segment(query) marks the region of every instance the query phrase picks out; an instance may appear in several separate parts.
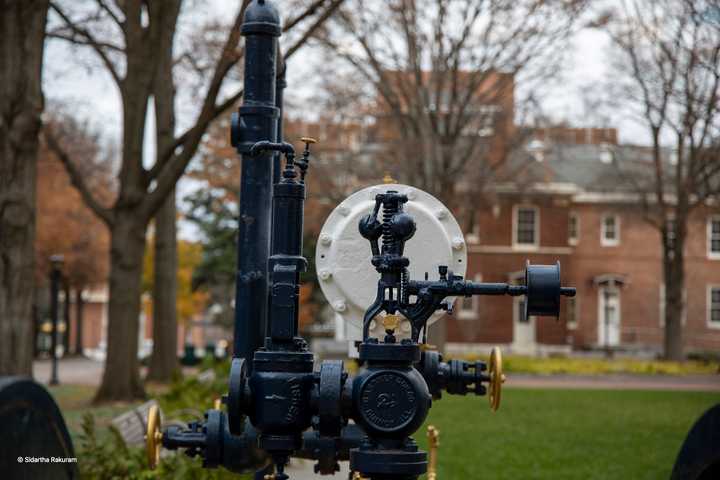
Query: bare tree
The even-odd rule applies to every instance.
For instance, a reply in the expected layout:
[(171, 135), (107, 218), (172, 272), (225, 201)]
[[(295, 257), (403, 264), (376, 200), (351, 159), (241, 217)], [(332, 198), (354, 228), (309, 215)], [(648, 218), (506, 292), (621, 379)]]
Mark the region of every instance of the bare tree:
[(459, 188), (470, 194), (481, 192), (483, 181), (503, 160), (520, 132), (514, 128), (516, 82), (524, 82), (526, 92), (530, 92), (558, 70), (567, 38), (573, 32), (585, 10), (586, 1), (557, 2), (541, 0), (525, 2), (506, 0), (485, 1), (415, 0), (396, 0), (385, 2), (355, 0), (347, 3), (329, 26), (323, 39), (325, 45), (341, 56), (356, 74), (373, 86), (376, 100), (373, 114), (382, 133), (377, 140), (387, 146), (388, 169), (400, 178), (432, 193), (453, 207), (458, 207), (455, 196)]
[[(685, 246), (689, 217), (712, 196), (720, 193), (720, 66), (720, 6), (716, 0), (630, 0), (623, 2), (608, 30), (620, 59), (613, 77), (625, 101), (646, 128), (652, 140), (652, 156), (651, 173), (635, 183), (642, 195), (644, 218), (658, 230), (663, 249), (663, 274), (665, 285), (665, 358), (679, 360), (683, 358), (682, 321), (685, 281)], [(667, 155), (663, 146), (670, 146), (673, 154)]]
[(48, 8), (48, 0), (30, 0), (26, 1), (2, 0), (0, 4), (0, 61), (3, 65), (0, 69), (0, 375), (32, 375), (33, 343), (33, 329), (32, 316), (34, 263), (36, 170), (43, 98), (41, 79), (46, 21)]
[[(155, 2), (136, 0), (113, 3), (102, 0), (95, 0), (90, 6), (84, 5), (70, 10), (69, 2), (51, 2), (53, 18), (57, 25), (49, 32), (49, 36), (92, 49), (114, 81), (122, 99), (122, 152), (118, 180), (118, 196), (110, 207), (101, 205), (87, 187), (74, 162), (65, 162), (65, 166), (87, 205), (108, 224), (111, 234), (110, 289), (107, 357), (102, 383), (96, 397), (97, 401), (140, 397), (144, 395), (137, 356), (142, 262), (145, 246), (145, 229), (166, 200), (194, 154), (209, 124), (222, 113), (234, 106), (243, 94), (238, 88), (221, 98), (221, 91), (226, 78), (242, 57), (240, 29), (245, 8), (250, 0), (244, 0), (233, 18), (231, 25), (222, 36), (220, 52), (208, 68), (200, 97), (198, 112), (190, 127), (180, 133), (168, 131), (164, 150), (159, 151), (155, 164), (146, 169), (143, 162), (144, 133), (149, 99), (155, 99), (158, 112), (162, 108), (174, 109), (175, 105), (160, 106), (158, 102), (173, 97), (158, 91), (156, 80), (160, 66), (168, 74), (167, 49), (173, 43), (182, 0)], [(308, 25), (301, 37), (286, 50), (286, 58), (297, 50), (339, 4), (338, 0), (327, 2), (313, 2), (289, 25)]]

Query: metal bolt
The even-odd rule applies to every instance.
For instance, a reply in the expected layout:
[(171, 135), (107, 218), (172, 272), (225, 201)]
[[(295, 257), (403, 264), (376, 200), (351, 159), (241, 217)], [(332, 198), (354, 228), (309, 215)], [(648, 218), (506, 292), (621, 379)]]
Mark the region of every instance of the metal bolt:
[(333, 309), (338, 312), (343, 312), (347, 309), (346, 304), (344, 300), (339, 300), (333, 303)]
[(320, 237), (320, 241), (322, 245), (330, 245), (332, 242), (332, 238), (330, 235), (326, 234), (322, 234)]
[(327, 270), (321, 270), (319, 273), (320, 278), (323, 280), (327, 280), (330, 278), (331, 274), (331, 272)]
[(350, 209), (346, 206), (341, 206), (338, 208), (338, 212), (343, 216), (345, 216), (349, 215), (350, 211)]
[(413, 200), (415, 199), (417, 195), (415, 190), (410, 188), (405, 191), (405, 194), (409, 200)]
[(452, 241), (452, 245), (453, 249), (457, 250), (461, 250), (463, 248), (464, 244), (464, 243), (463, 239), (459, 237), (455, 237)]
[(438, 219), (442, 220), (446, 218), (448, 214), (447, 210), (443, 209), (438, 209), (435, 214)]

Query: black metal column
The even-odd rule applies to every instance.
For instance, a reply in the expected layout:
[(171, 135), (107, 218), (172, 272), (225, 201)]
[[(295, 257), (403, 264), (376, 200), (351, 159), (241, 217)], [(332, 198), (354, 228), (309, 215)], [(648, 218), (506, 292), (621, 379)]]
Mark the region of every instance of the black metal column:
[(267, 265), (269, 255), (273, 166), (274, 152), (263, 152), (253, 157), (249, 153), (251, 145), (262, 140), (272, 141), (276, 139), (279, 111), (275, 104), (276, 88), (276, 63), (278, 38), (281, 33), (280, 19), (275, 6), (268, 0), (255, 0), (247, 7), (241, 33), (246, 37), (244, 69), (245, 82), (243, 103), (233, 120), (232, 131), (232, 142), (242, 156), (239, 227), (238, 232), (238, 269), (236, 283), (236, 306), (234, 341), (234, 357), (251, 359), (254, 353), (263, 343), (267, 320), (268, 278)]
[(49, 381), (49, 385), (59, 385), (58, 370), (57, 346), (59, 307), (59, 297), (60, 283), (62, 279), (62, 274), (61, 270), (63, 262), (63, 255), (53, 255), (50, 259), (51, 266), (50, 279), (51, 312), (50, 312), (52, 324), (51, 349), (51, 376)]

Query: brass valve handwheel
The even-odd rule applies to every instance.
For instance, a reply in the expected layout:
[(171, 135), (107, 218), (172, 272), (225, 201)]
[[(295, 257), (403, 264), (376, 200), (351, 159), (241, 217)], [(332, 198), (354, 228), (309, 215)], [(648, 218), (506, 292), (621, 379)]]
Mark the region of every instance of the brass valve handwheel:
[(490, 354), (488, 373), (490, 378), (488, 384), (488, 397), (491, 409), (496, 412), (500, 406), (502, 386), (506, 378), (503, 372), (502, 357), (500, 349), (497, 347), (493, 347)]
[(161, 419), (159, 407), (156, 405), (152, 405), (148, 413), (146, 437), (146, 448), (149, 465), (151, 469), (155, 469), (159, 462), (162, 443)]

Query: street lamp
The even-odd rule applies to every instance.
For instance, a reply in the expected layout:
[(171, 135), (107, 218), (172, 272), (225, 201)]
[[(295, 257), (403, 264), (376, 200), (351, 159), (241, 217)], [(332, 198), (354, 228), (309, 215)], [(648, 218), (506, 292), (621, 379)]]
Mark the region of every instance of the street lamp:
[(52, 360), (50, 385), (59, 385), (58, 374), (57, 343), (59, 305), (59, 289), (62, 276), (61, 270), (64, 260), (64, 256), (55, 254), (50, 257), (51, 270), (50, 275), (51, 305), (52, 334), (51, 337), (51, 356)]

